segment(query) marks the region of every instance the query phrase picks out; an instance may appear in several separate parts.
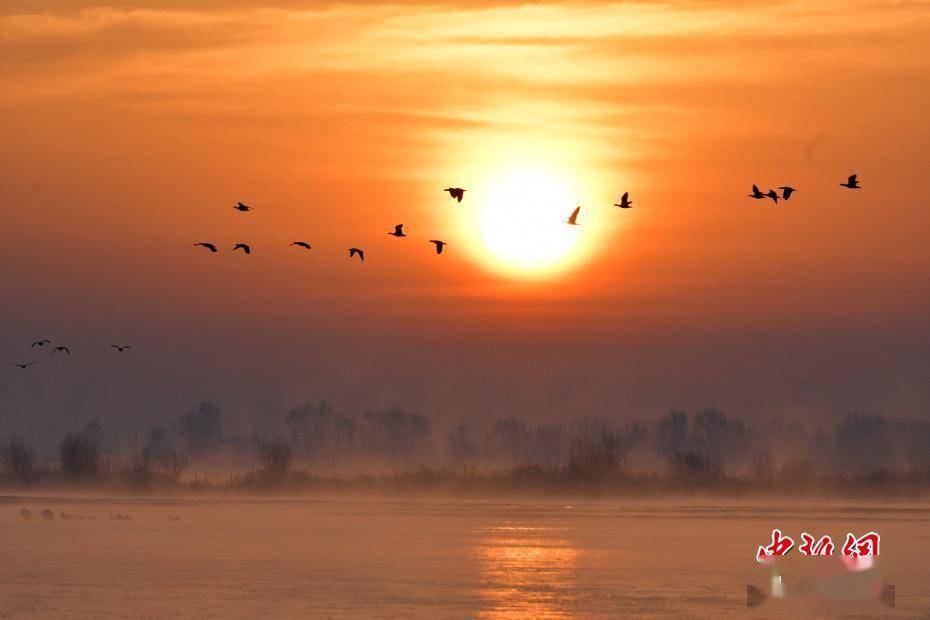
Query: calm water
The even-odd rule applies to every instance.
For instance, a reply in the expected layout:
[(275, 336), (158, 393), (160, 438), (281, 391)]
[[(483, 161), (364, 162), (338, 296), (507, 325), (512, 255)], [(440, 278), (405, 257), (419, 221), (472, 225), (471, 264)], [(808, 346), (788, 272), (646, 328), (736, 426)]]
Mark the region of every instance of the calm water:
[[(767, 542), (773, 526), (795, 536), (806, 529), (843, 538), (846, 531), (878, 530), (882, 536), (882, 572), (897, 588), (897, 610), (877, 605), (805, 608), (803, 613), (835, 617), (930, 617), (930, 503), (859, 506), (852, 502), (790, 505), (689, 500), (658, 502), (554, 501), (536, 502), (360, 499), (210, 500), (199, 501), (7, 496), (0, 500), (0, 618), (57, 617), (412, 617), (437, 618), (688, 617), (793, 617), (798, 611), (777, 600), (750, 611), (745, 605), (745, 584), (767, 580), (753, 560), (756, 547)], [(38, 513), (44, 507), (73, 514), (97, 516), (97, 520), (42, 520)], [(20, 507), (33, 509), (31, 521), (20, 518)], [(110, 520), (116, 513), (130, 514), (131, 521)]]

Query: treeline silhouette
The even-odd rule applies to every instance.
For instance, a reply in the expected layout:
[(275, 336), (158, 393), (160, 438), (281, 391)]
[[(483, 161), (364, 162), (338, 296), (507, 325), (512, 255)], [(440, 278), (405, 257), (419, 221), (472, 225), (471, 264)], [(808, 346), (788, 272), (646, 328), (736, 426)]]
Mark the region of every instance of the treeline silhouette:
[(567, 492), (578, 490), (641, 494), (668, 492), (809, 492), (921, 494), (930, 489), (930, 419), (851, 413), (829, 424), (774, 418), (752, 422), (731, 417), (709, 407), (691, 414), (676, 410), (656, 419), (619, 421), (587, 415), (562, 423), (528, 421), (510, 416), (483, 427), (460, 423), (440, 429), (425, 415), (393, 408), (348, 415), (324, 401), (294, 407), (281, 420), (276, 433), (253, 431), (246, 436), (224, 433), (223, 412), (214, 402), (203, 402), (168, 423), (125, 439), (94, 421), (63, 435), (55, 450), (42, 455), (21, 436), (0, 436), (0, 484), (7, 486), (104, 485), (125, 489), (218, 490), (444, 490), (452, 492), (540, 491)]

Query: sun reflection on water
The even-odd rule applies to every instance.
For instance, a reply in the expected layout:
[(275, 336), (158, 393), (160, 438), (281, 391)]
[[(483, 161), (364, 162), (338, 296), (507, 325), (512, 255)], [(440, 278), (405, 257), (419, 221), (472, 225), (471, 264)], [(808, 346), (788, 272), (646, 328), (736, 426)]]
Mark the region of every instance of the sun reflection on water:
[(476, 553), (481, 571), (482, 587), (480, 596), (486, 603), (479, 617), (508, 619), (513, 618), (560, 618), (569, 616), (572, 602), (576, 592), (576, 567), (579, 551), (563, 536), (564, 532), (555, 528), (510, 525), (492, 528), (478, 544)]

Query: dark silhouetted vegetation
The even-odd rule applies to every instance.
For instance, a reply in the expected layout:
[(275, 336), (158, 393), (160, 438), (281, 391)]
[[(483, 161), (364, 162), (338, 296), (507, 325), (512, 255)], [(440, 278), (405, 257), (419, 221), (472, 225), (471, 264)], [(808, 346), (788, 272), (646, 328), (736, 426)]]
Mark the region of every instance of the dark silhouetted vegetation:
[(37, 472), (37, 467), (35, 451), (20, 437), (13, 435), (6, 439), (0, 438), (0, 470), (13, 481), (20, 483), (30, 483)]
[(95, 433), (93, 429), (83, 431), (67, 433), (60, 443), (58, 451), (62, 472), (74, 478), (81, 479), (90, 479), (96, 477), (100, 470), (100, 454), (99, 435)]
[[(749, 423), (708, 407), (693, 413), (674, 411), (653, 420), (614, 421), (606, 417), (583, 416), (560, 423), (528, 421), (512, 416), (482, 426), (454, 423), (438, 433), (429, 417), (395, 408), (365, 412), (357, 417), (339, 411), (326, 400), (293, 408), (279, 422), (280, 432), (225, 435), (219, 406), (205, 401), (167, 426), (155, 426), (122, 449), (119, 434), (94, 421), (64, 435), (53, 454), (43, 461), (34, 447), (19, 435), (0, 439), (0, 483), (20, 485), (68, 484), (76, 481), (136, 489), (166, 489), (195, 492), (226, 489), (291, 491), (386, 490), (422, 491), (437, 490), (458, 493), (498, 492), (651, 494), (704, 492), (749, 493), (923, 494), (930, 491), (930, 420), (922, 418), (891, 418), (873, 414), (851, 413), (830, 423), (772, 418)], [(256, 459), (258, 468), (243, 473)]]
[(172, 425), (173, 430), (186, 441), (191, 453), (198, 454), (217, 449), (223, 442), (223, 432), (221, 420), (221, 411), (215, 403), (209, 402), (201, 402), (196, 409), (175, 419)]
[(268, 440), (258, 440), (257, 447), (260, 464), (259, 473), (266, 479), (272, 481), (278, 481), (283, 479), (291, 469), (292, 457), (290, 446), (283, 437), (275, 437)]

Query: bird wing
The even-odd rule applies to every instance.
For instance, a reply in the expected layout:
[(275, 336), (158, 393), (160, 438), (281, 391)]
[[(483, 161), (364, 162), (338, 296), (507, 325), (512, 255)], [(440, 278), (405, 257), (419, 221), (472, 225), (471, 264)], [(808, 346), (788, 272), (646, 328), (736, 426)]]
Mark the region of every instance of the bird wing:
[(852, 185), (857, 183), (857, 174), (853, 174), (848, 177), (848, 183)]
[(403, 224), (397, 224), (399, 225), (395, 225), (395, 234), (401, 234), (403, 231)]
[(758, 185), (753, 184), (752, 188), (753, 192), (753, 194), (757, 195), (761, 194), (761, 192), (757, 186)]
[(251, 249), (249, 245), (245, 244), (243, 244), (243, 248), (246, 254), (250, 254), (251, 253)]
[(628, 192), (624, 192), (624, 193), (621, 198), (621, 202), (624, 203), (628, 202)]
[(574, 210), (570, 216), (568, 221), (571, 223), (575, 223), (577, 217), (580, 212), (580, 206), (579, 206), (574, 209)]

